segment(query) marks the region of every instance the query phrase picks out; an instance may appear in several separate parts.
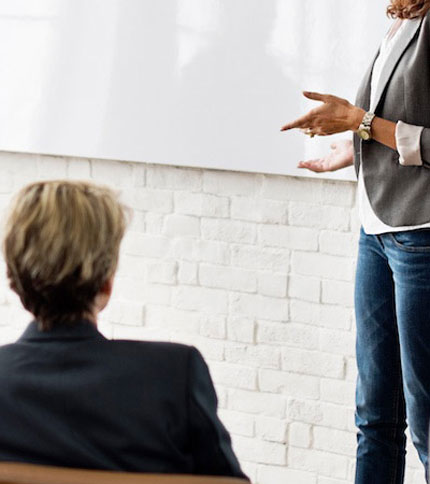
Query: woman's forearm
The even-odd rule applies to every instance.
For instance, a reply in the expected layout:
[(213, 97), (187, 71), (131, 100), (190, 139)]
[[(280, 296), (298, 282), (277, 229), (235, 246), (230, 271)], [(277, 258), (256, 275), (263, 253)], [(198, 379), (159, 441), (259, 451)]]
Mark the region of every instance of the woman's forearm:
[[(393, 150), (397, 150), (396, 133), (396, 123), (389, 121), (379, 117), (374, 117), (372, 124), (372, 135), (373, 139), (380, 143), (393, 149)], [(353, 131), (357, 131), (360, 125), (364, 115), (365, 111), (360, 108), (354, 107), (356, 111), (354, 118), (355, 120), (353, 128), (352, 126)]]
[(396, 135), (395, 137), (396, 129), (396, 123), (377, 117), (375, 117), (372, 124), (372, 135), (375, 140), (393, 149), (393, 150), (397, 150)]

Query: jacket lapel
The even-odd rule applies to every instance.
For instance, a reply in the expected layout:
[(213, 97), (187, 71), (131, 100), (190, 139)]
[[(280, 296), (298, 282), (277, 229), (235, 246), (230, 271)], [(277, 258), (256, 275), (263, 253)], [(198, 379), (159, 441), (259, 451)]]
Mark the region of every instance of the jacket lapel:
[(355, 104), (365, 110), (368, 111), (370, 107), (371, 85), (371, 78), (374, 65), (376, 60), (379, 55), (379, 49), (374, 58), (365, 74), (359, 87), (357, 93), (356, 100)]
[[(380, 77), (374, 100), (374, 107), (373, 111), (376, 111), (388, 83), (400, 59), (414, 37), (420, 26), (423, 20), (424, 19), (417, 19), (415, 20), (409, 20), (405, 28), (404, 34), (403, 34), (401, 39), (397, 42), (385, 64)], [(367, 83), (370, 84), (370, 78)]]

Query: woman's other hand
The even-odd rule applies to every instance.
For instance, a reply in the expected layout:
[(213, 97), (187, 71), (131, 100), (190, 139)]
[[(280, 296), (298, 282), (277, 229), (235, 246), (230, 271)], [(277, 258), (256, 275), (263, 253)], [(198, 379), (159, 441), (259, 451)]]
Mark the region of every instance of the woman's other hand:
[(316, 173), (335, 171), (352, 165), (354, 153), (353, 148), (353, 144), (351, 140), (341, 140), (331, 144), (331, 150), (325, 157), (318, 159), (300, 162), (298, 165), (299, 168), (305, 168)]
[(303, 92), (304, 96), (309, 99), (322, 102), (323, 104), (313, 109), (303, 116), (294, 121), (283, 126), (281, 131), (297, 128), (304, 130), (306, 134), (313, 135), (325, 136), (343, 132), (350, 130), (357, 131), (365, 113), (363, 109), (357, 107), (351, 104), (346, 100), (335, 96), (309, 92)]

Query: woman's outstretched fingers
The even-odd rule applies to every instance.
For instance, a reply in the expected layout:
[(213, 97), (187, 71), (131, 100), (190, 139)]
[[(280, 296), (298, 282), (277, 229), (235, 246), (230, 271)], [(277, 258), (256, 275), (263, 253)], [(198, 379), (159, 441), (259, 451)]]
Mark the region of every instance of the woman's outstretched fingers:
[(317, 101), (326, 102), (328, 98), (328, 95), (312, 92), (307, 91), (303, 91), (303, 94), (306, 98)]
[(311, 115), (307, 114), (306, 115), (299, 118), (292, 122), (285, 125), (281, 128), (281, 131), (284, 131), (296, 128), (308, 128), (309, 126), (310, 120), (310, 116)]

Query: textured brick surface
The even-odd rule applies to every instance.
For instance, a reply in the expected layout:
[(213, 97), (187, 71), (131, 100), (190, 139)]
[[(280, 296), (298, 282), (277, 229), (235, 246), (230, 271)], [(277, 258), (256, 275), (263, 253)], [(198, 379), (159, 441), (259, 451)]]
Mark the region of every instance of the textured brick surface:
[[(133, 220), (122, 246), (120, 263), (112, 300), (100, 319), (100, 329), (107, 337), (137, 339), (163, 339), (195, 345), (206, 358), (218, 391), (221, 418), (232, 434), (234, 447), (246, 471), (257, 484), (345, 484), (353, 482), (354, 468), (355, 432), (353, 414), (356, 371), (354, 349), (353, 282), (359, 223), (354, 205), (356, 185), (346, 182), (193, 169), (99, 160), (0, 153), (0, 209), (2, 213), (13, 192), (29, 181), (52, 178), (89, 179), (115, 187), (132, 210)], [(15, 340), (31, 317), (21, 308), (17, 297), (7, 287), (4, 263), (0, 260), (0, 345)], [(423, 473), (414, 450), (409, 448), (406, 484), (424, 484)]]

